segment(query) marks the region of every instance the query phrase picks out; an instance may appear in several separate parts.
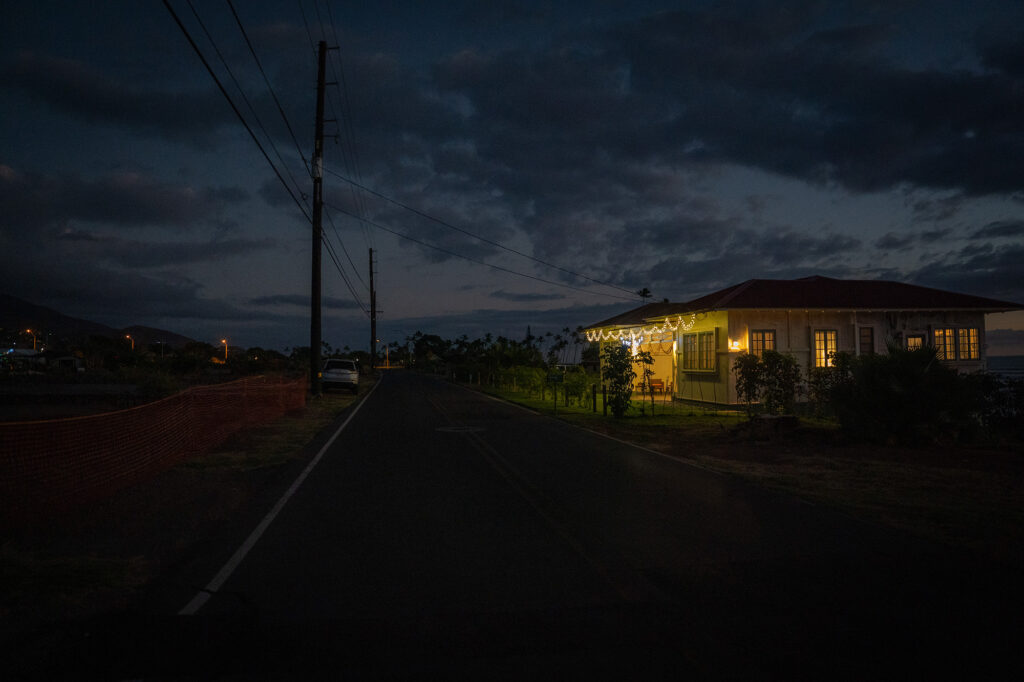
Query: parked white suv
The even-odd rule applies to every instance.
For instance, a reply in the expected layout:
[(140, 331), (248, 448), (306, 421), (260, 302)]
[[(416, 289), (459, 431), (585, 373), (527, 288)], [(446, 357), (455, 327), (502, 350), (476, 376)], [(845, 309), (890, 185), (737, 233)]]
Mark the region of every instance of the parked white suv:
[(322, 385), (325, 390), (336, 388), (347, 388), (354, 394), (358, 392), (359, 372), (357, 364), (353, 360), (339, 359), (329, 359), (324, 363), (322, 375)]

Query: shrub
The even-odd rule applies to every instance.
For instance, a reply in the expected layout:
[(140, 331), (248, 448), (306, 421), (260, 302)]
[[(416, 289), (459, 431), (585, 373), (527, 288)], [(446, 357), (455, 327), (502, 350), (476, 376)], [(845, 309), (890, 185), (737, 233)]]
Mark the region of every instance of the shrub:
[(753, 404), (759, 400), (762, 380), (762, 371), (763, 367), (758, 356), (751, 353), (746, 353), (738, 356), (734, 362), (732, 370), (736, 376), (736, 387), (738, 398), (746, 403), (748, 416), (753, 416)]
[(961, 376), (940, 361), (934, 348), (907, 350), (891, 345), (886, 353), (837, 358), (836, 377), (827, 388), (829, 402), (845, 431), (871, 439), (912, 443), (931, 442), (938, 440), (970, 438), (980, 429), (985, 408), (985, 393), (983, 384), (967, 376)]
[(631, 407), (630, 401), (636, 373), (633, 366), (633, 360), (630, 349), (626, 346), (619, 344), (609, 344), (604, 347), (601, 354), (602, 362), (601, 373), (602, 379), (606, 382), (607, 392), (607, 403), (613, 415), (618, 418), (624, 416)]
[(801, 374), (799, 365), (794, 357), (772, 350), (764, 350), (762, 357), (762, 401), (765, 409), (769, 414), (792, 413), (795, 404), (797, 387), (800, 381)]
[(771, 350), (765, 350), (761, 358), (749, 353), (738, 356), (733, 365), (733, 371), (736, 376), (736, 386), (738, 397), (746, 403), (749, 417), (753, 415), (753, 403), (760, 401), (762, 407), (768, 414), (791, 413), (795, 405), (797, 387), (801, 376), (799, 364), (793, 357)]

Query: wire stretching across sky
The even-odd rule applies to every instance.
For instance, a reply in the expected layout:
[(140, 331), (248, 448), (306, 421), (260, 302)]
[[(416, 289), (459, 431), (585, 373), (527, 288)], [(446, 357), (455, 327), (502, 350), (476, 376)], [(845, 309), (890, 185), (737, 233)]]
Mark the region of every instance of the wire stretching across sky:
[(223, 95), (242, 124), (246, 129), (252, 139), (259, 149), (279, 180), (307, 220), (311, 223), (311, 216), (307, 213), (306, 208), (295, 195), (253, 131), (206, 59), (168, 0), (162, 0), (165, 7), (169, 12)]
[[(175, 21), (224, 97), (261, 152), (279, 180), (298, 207), (308, 224), (312, 224), (312, 219), (305, 206), (295, 194), (290, 187), (237, 106), (217, 76), (168, 0), (164, 0), (164, 5)], [(271, 145), (280, 159), (280, 154), (252, 107), (217, 47), (212, 37), (202, 24), (201, 20), (190, 0), (186, 0), (196, 19), (200, 24), (229, 74), (241, 93)], [(345, 272), (325, 232), (322, 238), (328, 250), (329, 255), (345, 284), (358, 306), (366, 313), (366, 309)], [(240, 19), (232, 6), (231, 8), (239, 27), (249, 46), (251, 54), (262, 72), (263, 70), (255, 51), (250, 42)], [(269, 81), (265, 82), (276, 102), (277, 98), (270, 87)], [(299, 149), (300, 156), (302, 156), (301, 150), (296, 141), (296, 145)], [(282, 108), (281, 115), (285, 116)], [(285, 117), (286, 124), (290, 125)], [(358, 277), (358, 269), (355, 273)], [(303, 199), (307, 198), (303, 195)]]
[(532, 275), (489, 263), (434, 245), (380, 224), (360, 217), (349, 211), (325, 202), (325, 206), (356, 219), (362, 220), (367, 224), (401, 238), (438, 251), (454, 257), (510, 274), (555, 286), (585, 293), (591, 295), (596, 295), (623, 300), (635, 301), (636, 294), (632, 292), (630, 297), (598, 291), (594, 291)]
[(461, 233), (483, 242), (545, 266), (593, 283), (622, 291), (631, 295), (629, 300), (635, 300), (637, 293), (609, 282), (596, 279), (535, 257), (461, 228), (367, 187), (326, 167), (325, 172), (377, 197), (447, 228)]

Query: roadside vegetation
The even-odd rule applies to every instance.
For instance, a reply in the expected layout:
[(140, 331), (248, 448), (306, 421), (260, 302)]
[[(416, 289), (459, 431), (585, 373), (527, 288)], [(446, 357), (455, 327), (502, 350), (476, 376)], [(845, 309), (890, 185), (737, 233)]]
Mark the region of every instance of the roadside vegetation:
[(779, 353), (740, 356), (733, 367), (743, 403), (734, 409), (680, 402), (648, 390), (643, 356), (632, 357), (623, 346), (607, 345), (600, 374), (594, 348), (581, 365), (566, 367), (559, 362), (558, 344), (573, 337), (567, 334), (544, 345), (530, 338), (520, 342), (496, 339), (446, 341), (421, 335), (413, 336), (411, 366), (444, 376), (538, 412), (714, 470), (742, 476), (755, 484), (793, 494), (866, 520), (902, 528), (946, 543), (1024, 565), (1024, 385), (1001, 382), (988, 375), (957, 375), (935, 359), (934, 349), (856, 357), (836, 355), (831, 368), (805, 373), (790, 356)]

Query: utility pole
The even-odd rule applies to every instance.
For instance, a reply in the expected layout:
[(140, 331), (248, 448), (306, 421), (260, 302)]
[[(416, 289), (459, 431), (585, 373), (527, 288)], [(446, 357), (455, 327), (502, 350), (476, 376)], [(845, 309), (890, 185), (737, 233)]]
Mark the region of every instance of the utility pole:
[(377, 311), (376, 306), (374, 282), (373, 249), (369, 248), (369, 278), (370, 300), (370, 331), (371, 339), (370, 350), (371, 372), (376, 364), (376, 346), (377, 342), (376, 329), (376, 315)]
[(312, 174), (313, 178), (311, 290), (310, 357), (310, 387), (313, 395), (318, 396), (321, 392), (321, 354), (322, 332), (321, 326), (322, 268), (321, 264), (323, 195), (322, 181), (323, 167), (324, 107), (325, 86), (326, 41), (319, 41), (315, 136)]

